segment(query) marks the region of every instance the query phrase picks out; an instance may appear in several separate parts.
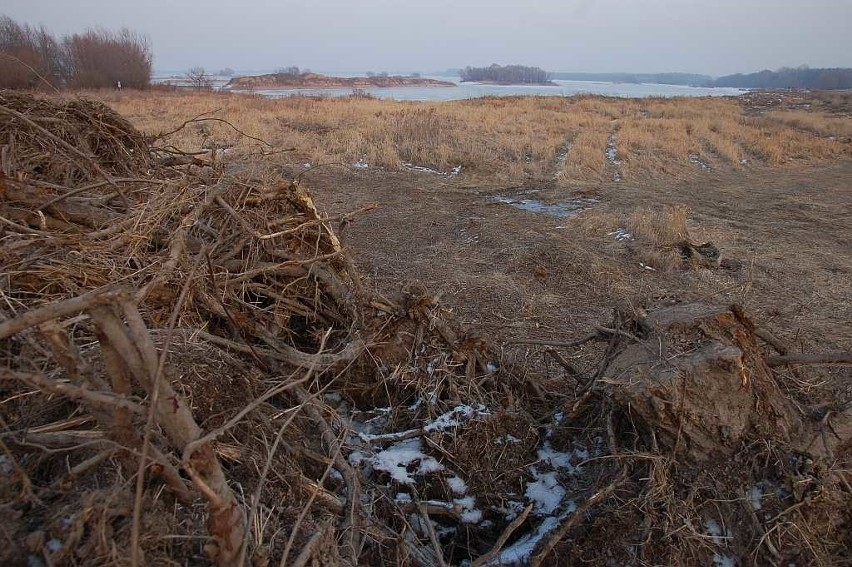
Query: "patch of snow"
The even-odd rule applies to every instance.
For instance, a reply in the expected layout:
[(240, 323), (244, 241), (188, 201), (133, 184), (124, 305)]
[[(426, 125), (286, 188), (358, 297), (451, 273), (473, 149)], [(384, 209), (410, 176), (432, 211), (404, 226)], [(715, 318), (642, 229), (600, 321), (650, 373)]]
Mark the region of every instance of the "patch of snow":
[(480, 405), (476, 408), (462, 404), (439, 416), (434, 420), (422, 428), (427, 432), (443, 431), (450, 428), (459, 426), (464, 422), (480, 415), (488, 415), (484, 406)]
[(9, 476), (13, 471), (13, 467), (11, 459), (6, 455), (0, 455), (0, 473), (4, 476)]
[(614, 236), (616, 241), (630, 241), (634, 240), (634, 236), (625, 229), (619, 228), (614, 231), (609, 233), (608, 232), (608, 236)]
[(736, 567), (736, 562), (735, 558), (729, 555), (725, 554), (714, 553), (713, 560), (713, 567)]
[(536, 514), (543, 515), (549, 515), (556, 511), (565, 495), (565, 490), (558, 481), (556, 472), (534, 474), (536, 481), (527, 483), (525, 494), (526, 498), (535, 503), (534, 510)]
[(415, 438), (398, 443), (376, 454), (371, 460), (373, 469), (389, 473), (392, 479), (400, 484), (411, 485), (416, 484), (413, 475), (424, 475), (445, 469), (435, 458), (423, 453), (421, 449), (421, 439)]
[(46, 542), (45, 547), (48, 552), (53, 553), (57, 552), (63, 547), (63, 543), (60, 539), (52, 538)]
[(464, 510), (460, 517), (462, 522), (470, 524), (476, 524), (480, 522), (482, 518), (482, 512), (477, 509), (473, 510)]
[(564, 421), (565, 417), (565, 415), (563, 411), (557, 411), (554, 415), (554, 421), (556, 424), (560, 424)]
[(458, 165), (454, 167), (448, 172), (443, 172), (439, 170), (425, 166), (417, 165), (409, 162), (405, 162), (401, 165), (406, 170), (423, 173), (445, 176), (455, 176), (460, 174), (462, 166)]
[(588, 452), (584, 449), (579, 452), (566, 453), (557, 451), (553, 449), (549, 441), (545, 441), (540, 449), (537, 450), (538, 463), (548, 465), (552, 468), (557, 469), (565, 469), (572, 474), (578, 471), (571, 463), (572, 457), (578, 456), (583, 460), (588, 459)]
[(617, 154), (617, 149), (616, 145), (617, 139), (614, 133), (610, 135), (608, 140), (607, 145), (605, 152), (607, 159), (614, 165), (618, 165), (621, 163), (618, 159)]
[(482, 511), (476, 508), (475, 507), (475, 498), (471, 496), (454, 500), (454, 505), (461, 509), (460, 518), (463, 523), (467, 523), (476, 524), (480, 522), (482, 518)]
[(356, 169), (365, 169), (369, 168), (369, 165), (366, 160), (366, 155), (360, 158), (353, 166)]
[(764, 494), (761, 486), (760, 484), (753, 486), (750, 492), (750, 501), (752, 506), (755, 511), (760, 511), (762, 508), (762, 501)]
[(524, 504), (521, 501), (510, 500), (506, 502), (506, 507), (502, 510), (505, 514), (505, 519), (510, 522), (516, 518), (525, 508)]
[(699, 166), (702, 170), (709, 170), (710, 166), (706, 163), (702, 161), (699, 154), (692, 153), (688, 156), (690, 162), (694, 164)]
[(303, 166), (306, 170), (307, 169), (311, 168), (311, 163), (304, 163)]
[(489, 361), (486, 366), (486, 370), (489, 374), (493, 374), (497, 371), (497, 367), (494, 363)]
[(453, 476), (446, 479), (447, 484), (454, 494), (459, 495), (463, 495), (467, 493), (468, 487), (464, 480), (457, 476)]
[(509, 546), (503, 549), (498, 556), (487, 562), (485, 565), (497, 565), (501, 566), (512, 565), (521, 565), (526, 564), (541, 540), (556, 528), (564, 517), (576, 510), (576, 505), (558, 517), (550, 516), (544, 519), (534, 532), (525, 535)]
[(730, 533), (723, 529), (715, 519), (711, 518), (707, 518), (704, 525), (707, 531), (712, 538), (714, 543), (718, 546), (724, 546), (728, 540), (732, 539)]

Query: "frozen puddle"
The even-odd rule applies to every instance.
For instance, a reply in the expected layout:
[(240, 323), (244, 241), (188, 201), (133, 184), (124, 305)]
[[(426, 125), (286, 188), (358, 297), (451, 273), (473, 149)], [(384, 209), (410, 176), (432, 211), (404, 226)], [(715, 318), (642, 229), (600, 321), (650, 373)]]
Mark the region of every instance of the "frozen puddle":
[(567, 201), (550, 204), (538, 199), (527, 198), (517, 195), (499, 195), (489, 197), (490, 201), (509, 205), (515, 208), (530, 212), (543, 214), (557, 218), (565, 219), (574, 216), (580, 212), (589, 208), (598, 203), (599, 199), (589, 198), (578, 198)]

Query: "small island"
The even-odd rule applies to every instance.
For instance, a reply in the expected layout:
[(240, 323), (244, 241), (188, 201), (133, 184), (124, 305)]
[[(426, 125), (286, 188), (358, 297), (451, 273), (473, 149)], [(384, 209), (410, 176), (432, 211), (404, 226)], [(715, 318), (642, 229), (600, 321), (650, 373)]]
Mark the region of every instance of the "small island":
[(263, 75), (234, 77), (227, 83), (226, 88), (234, 89), (293, 88), (350, 88), (357, 89), (419, 86), (424, 87), (455, 87), (455, 83), (416, 76), (389, 75), (385, 73), (365, 76), (351, 77), (337, 77), (308, 72), (297, 72), (284, 71)]
[(487, 67), (466, 67), (458, 72), (462, 82), (472, 82), (503, 85), (557, 86), (547, 72), (540, 68), (520, 65), (508, 65), (504, 66), (493, 64)]

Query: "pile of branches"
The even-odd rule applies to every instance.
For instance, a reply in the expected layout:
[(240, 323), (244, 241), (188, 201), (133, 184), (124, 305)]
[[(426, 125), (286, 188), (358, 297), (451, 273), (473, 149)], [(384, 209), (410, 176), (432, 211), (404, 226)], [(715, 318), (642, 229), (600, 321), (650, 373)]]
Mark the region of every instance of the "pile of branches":
[[(483, 342), (468, 338), (426, 292), (412, 286), (390, 300), (366, 291), (332, 226), (346, 227), (352, 216), (323, 217), (301, 185), (267, 176), (237, 178), (208, 167), (160, 167), (145, 137), (101, 103), (78, 99), (64, 102), (2, 92), (0, 96), (0, 137), (3, 157), (0, 178), (0, 342), (0, 389), (2, 393), (3, 505), (40, 529), (6, 528), (30, 554), (56, 564), (84, 562), (111, 563), (130, 554), (133, 563), (196, 556), (206, 523), (205, 554), (220, 565), (292, 560), (305, 565), (319, 549), (357, 565), (368, 552), (383, 555), (398, 544), (427, 564), (432, 554), (362, 508), (361, 482), (342, 452), (341, 431), (322, 401), (329, 390), (373, 405), (411, 403), (427, 391), (432, 402), (411, 413), (410, 420), (427, 418), (458, 400), (462, 384), (488, 374)], [(315, 481), (333, 471), (342, 478), (334, 493)]]

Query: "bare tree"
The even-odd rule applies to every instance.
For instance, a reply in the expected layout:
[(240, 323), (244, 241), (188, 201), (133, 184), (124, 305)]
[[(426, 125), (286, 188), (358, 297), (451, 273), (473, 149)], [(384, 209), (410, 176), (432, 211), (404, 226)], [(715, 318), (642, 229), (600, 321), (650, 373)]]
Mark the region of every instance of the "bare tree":
[(65, 38), (64, 43), (68, 61), (68, 85), (79, 88), (114, 88), (119, 82), (126, 88), (146, 88), (150, 83), (152, 60), (152, 53), (147, 37), (124, 28), (117, 32), (98, 28), (88, 30), (81, 34), (74, 34)]
[(36, 28), (25, 24), (19, 24), (7, 16), (0, 16), (0, 88), (32, 88), (55, 87), (61, 85), (64, 69), (63, 53), (59, 42), (43, 27)]
[(290, 66), (286, 67), (282, 67), (278, 69), (276, 73), (282, 75), (289, 75), (296, 76), (300, 74), (300, 70), (298, 66)]
[(203, 67), (197, 67), (190, 68), (185, 74), (185, 77), (192, 87), (198, 90), (210, 89), (212, 86), (212, 78)]

